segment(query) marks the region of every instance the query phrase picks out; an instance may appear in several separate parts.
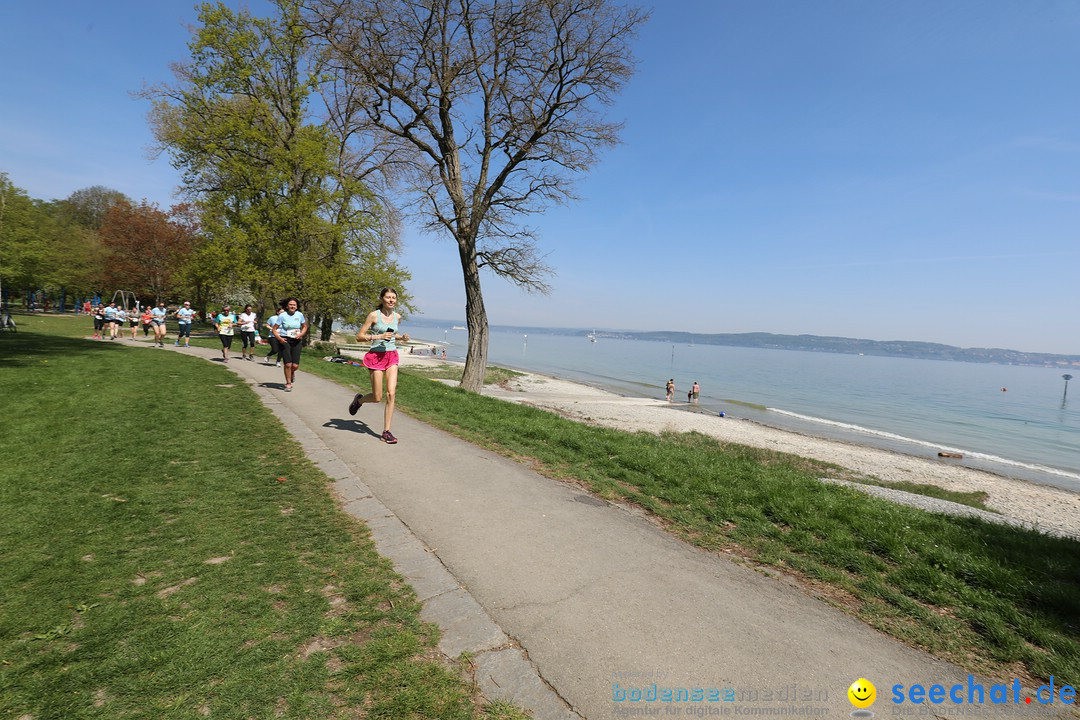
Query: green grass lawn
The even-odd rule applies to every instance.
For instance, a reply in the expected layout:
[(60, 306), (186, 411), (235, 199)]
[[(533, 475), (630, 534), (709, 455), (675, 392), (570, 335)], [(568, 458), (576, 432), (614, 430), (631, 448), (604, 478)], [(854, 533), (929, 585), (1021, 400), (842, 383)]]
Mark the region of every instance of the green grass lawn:
[(437, 656), (437, 630), (419, 621), (416, 597), (375, 551), (365, 528), (335, 507), (327, 478), (304, 458), (301, 450), (245, 384), (223, 367), (181, 354), (153, 352), (117, 342), (87, 342), (89, 320), (20, 315), (18, 333), (0, 335), (0, 437), (4, 438), (0, 487), (0, 717), (46, 719), (99, 718), (521, 718), (522, 713), (501, 703), (484, 707), (458, 671)]
[[(697, 545), (795, 576), (816, 594), (898, 638), (971, 669), (1005, 677), (1058, 678), (1065, 682), (1080, 680), (1080, 543), (977, 520), (934, 515), (816, 480), (823, 476), (846, 477), (842, 469), (817, 461), (720, 442), (698, 433), (632, 433), (581, 424), (545, 411), (470, 394), (403, 369), (399, 383), (398, 408), (475, 443), (526, 462), (552, 477), (574, 480), (602, 497), (638, 504), (656, 516), (672, 532)], [(358, 389), (367, 389), (367, 373), (360, 368), (321, 362), (313, 357), (301, 367)]]

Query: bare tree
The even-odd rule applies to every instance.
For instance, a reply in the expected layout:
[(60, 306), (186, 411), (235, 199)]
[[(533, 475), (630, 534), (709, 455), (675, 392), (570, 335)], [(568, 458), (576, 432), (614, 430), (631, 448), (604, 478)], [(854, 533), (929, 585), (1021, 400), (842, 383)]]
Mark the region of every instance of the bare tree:
[(464, 282), (469, 342), (462, 387), (475, 392), (481, 388), (487, 360), (488, 326), (479, 273), (483, 267), (529, 291), (548, 292), (545, 281), (551, 271), (535, 244), (531, 230), (519, 224), (520, 217), (573, 198), (571, 176), (592, 166), (600, 149), (615, 145), (622, 124), (608, 121), (602, 112), (634, 72), (630, 42), (648, 14), (607, 0), (308, 0), (306, 7), (311, 28), (327, 45), (333, 78), (328, 85), (327, 104), (332, 118), (365, 146), (356, 155), (368, 157), (409, 192), (408, 208), (423, 216), (427, 230), (450, 233), (457, 243)]

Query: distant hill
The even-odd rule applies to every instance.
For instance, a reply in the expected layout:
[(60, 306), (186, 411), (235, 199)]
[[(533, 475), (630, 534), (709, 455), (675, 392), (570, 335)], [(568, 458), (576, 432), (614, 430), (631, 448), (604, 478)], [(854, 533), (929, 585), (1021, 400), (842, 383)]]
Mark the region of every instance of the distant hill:
[[(686, 344), (694, 344), (809, 351), (971, 362), (1070, 368), (1080, 368), (1080, 355), (1067, 355), (1027, 352), (997, 348), (964, 348), (936, 343), (913, 341), (883, 341), (812, 335), (787, 335), (767, 333), (718, 333), (714, 334), (668, 331), (645, 332), (596, 330), (597, 339), (613, 338)], [(594, 331), (566, 328), (547, 328), (516, 326), (491, 326), (494, 331), (585, 337)], [(452, 325), (464, 325), (464, 321), (437, 321), (410, 317), (409, 323), (424, 327), (448, 327)]]

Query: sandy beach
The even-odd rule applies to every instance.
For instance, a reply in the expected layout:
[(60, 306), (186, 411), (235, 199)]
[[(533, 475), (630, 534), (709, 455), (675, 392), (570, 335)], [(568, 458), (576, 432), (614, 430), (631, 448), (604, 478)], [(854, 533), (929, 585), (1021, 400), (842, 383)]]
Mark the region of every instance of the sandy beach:
[[(485, 389), (485, 394), (505, 400), (548, 409), (578, 421), (632, 431), (675, 432), (697, 431), (723, 441), (782, 452), (832, 463), (888, 483), (904, 481), (929, 484), (956, 491), (981, 491), (988, 495), (987, 506), (1026, 525), (1080, 538), (1080, 494), (1048, 486), (1039, 485), (953, 464), (946, 460), (939, 461), (776, 429), (746, 420), (688, 411), (685, 405), (671, 404), (659, 399), (626, 397), (582, 384), (528, 373), (499, 387), (492, 386)], [(425, 365), (436, 362), (431, 356), (402, 353), (402, 364)]]

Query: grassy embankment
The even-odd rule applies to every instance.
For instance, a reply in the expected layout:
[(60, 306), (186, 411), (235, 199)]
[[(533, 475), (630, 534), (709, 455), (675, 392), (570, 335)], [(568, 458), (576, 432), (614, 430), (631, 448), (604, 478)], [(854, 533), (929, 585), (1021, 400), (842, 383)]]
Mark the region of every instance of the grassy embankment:
[[(797, 576), (812, 591), (883, 631), (970, 669), (1002, 677), (1025, 676), (1069, 682), (1080, 680), (1080, 543), (972, 519), (949, 518), (890, 503), (850, 489), (820, 483), (818, 476), (846, 477), (842, 469), (809, 459), (722, 443), (698, 433), (631, 433), (580, 424), (548, 412), (467, 393), (404, 369), (399, 386), (398, 407), (423, 420), (502, 454), (526, 461), (549, 476), (579, 483), (600, 496), (642, 506), (675, 534), (699, 546)], [(320, 362), (313, 357), (303, 368), (359, 389), (366, 389), (367, 374), (355, 367)]]
[(177, 354), (132, 349), (127, 342), (86, 342), (86, 319), (18, 316), (19, 333), (0, 335), (0, 436), (4, 439), (0, 484), (0, 717), (38, 720), (84, 718), (522, 718), (520, 711), (500, 703), (480, 708), (473, 688), (437, 655), (435, 629), (419, 621), (416, 598), (375, 551), (365, 528), (338, 510), (329, 491), (329, 479), (310, 464), (277, 421), (225, 367)]

